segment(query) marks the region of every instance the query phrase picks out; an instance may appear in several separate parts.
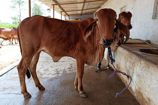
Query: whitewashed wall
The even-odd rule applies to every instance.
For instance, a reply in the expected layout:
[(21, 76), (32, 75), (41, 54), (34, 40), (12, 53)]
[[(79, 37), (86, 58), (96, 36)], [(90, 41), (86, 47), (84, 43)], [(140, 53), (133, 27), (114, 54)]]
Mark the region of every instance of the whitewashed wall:
[(154, 4), (155, 0), (109, 0), (100, 8), (111, 8), (115, 10), (116, 10), (117, 14), (120, 13), (120, 8), (126, 6), (126, 11), (131, 11), (133, 15), (132, 20), (133, 29), (131, 31), (131, 38), (137, 38), (145, 40), (149, 40), (153, 43), (158, 45), (158, 19), (152, 19)]

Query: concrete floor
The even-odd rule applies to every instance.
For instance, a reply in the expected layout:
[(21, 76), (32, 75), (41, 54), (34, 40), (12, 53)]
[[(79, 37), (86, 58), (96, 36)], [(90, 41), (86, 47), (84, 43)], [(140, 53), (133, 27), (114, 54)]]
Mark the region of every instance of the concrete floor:
[(41, 56), (40, 61), (37, 68), (38, 76), (43, 85), (45, 86), (46, 90), (43, 92), (38, 91), (38, 89), (36, 88), (32, 79), (26, 79), (27, 87), (32, 96), (32, 98), (27, 100), (24, 99), (20, 91), (19, 79), (17, 74), (17, 69), (15, 68), (10, 71), (4, 75), (0, 77), (0, 105), (140, 105), (129, 91), (125, 91), (120, 97), (116, 98), (115, 97), (115, 93), (119, 91), (123, 88), (124, 88), (124, 85), (118, 77), (116, 77), (109, 79), (108, 76), (113, 72), (109, 70), (105, 70), (101, 72), (97, 73), (95, 71), (95, 67), (85, 65), (85, 72), (83, 82), (85, 90), (88, 94), (88, 98), (81, 98), (75, 90), (73, 85), (73, 81), (75, 76), (76, 65), (73, 59), (69, 58), (63, 58), (57, 63), (52, 62), (51, 58), (47, 55), (43, 53)]

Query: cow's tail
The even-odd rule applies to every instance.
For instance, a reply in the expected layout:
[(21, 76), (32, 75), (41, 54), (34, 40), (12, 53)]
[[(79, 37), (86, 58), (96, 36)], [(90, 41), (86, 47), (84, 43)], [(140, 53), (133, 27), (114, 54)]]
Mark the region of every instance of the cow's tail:
[[(17, 29), (17, 34), (19, 43), (21, 55), (22, 55), (22, 50), (21, 43), (21, 39), (19, 35), (20, 35), (20, 25)], [(29, 69), (29, 67), (26, 72), (27, 77), (30, 78), (31, 76)]]
[(26, 74), (27, 78), (30, 78), (31, 77), (31, 73), (30, 73), (29, 69), (27, 69)]

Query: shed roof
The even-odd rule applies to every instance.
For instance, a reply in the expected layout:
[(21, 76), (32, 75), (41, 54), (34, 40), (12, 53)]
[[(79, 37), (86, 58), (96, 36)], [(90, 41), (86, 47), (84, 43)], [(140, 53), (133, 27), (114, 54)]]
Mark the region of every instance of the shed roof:
[(53, 8), (54, 5), (55, 11), (62, 12), (62, 15), (72, 16), (77, 15), (81, 15), (79, 16), (87, 14), (92, 14), (104, 4), (107, 0), (38, 0), (45, 4), (51, 8)]

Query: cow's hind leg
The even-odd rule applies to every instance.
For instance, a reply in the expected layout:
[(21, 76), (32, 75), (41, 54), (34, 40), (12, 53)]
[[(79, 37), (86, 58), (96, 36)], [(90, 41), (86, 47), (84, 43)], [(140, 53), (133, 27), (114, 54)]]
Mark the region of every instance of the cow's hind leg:
[(31, 57), (22, 57), (22, 58), (17, 68), (18, 68), (18, 71), (21, 88), (21, 91), (24, 96), (24, 98), (27, 98), (25, 99), (30, 98), (31, 98), (31, 96), (27, 91), (25, 80), (25, 76), (27, 69), (29, 66), (31, 61)]
[(84, 91), (82, 81), (83, 76), (84, 72), (84, 62), (81, 60), (77, 60), (77, 74), (76, 72), (77, 78), (76, 77), (77, 82), (76, 83), (78, 84), (76, 84), (78, 88), (78, 90), (80, 97), (84, 97), (83, 98), (87, 97), (86, 93)]
[(30, 65), (30, 71), (34, 80), (36, 87), (40, 88), (38, 89), (42, 91), (46, 89), (41, 85), (41, 84), (37, 76), (36, 69), (37, 63), (39, 59), (40, 52), (39, 52), (34, 55)]

